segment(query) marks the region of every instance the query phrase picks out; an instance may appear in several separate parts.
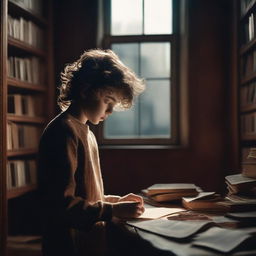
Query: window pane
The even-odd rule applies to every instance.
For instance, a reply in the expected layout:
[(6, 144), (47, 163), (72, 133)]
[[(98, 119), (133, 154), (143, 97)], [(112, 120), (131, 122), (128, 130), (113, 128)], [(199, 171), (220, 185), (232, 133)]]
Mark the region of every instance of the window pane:
[(172, 32), (172, 0), (144, 0), (144, 10), (145, 14), (144, 23), (144, 33), (147, 34), (171, 34)]
[(170, 43), (164, 42), (162, 43), (142, 43), (141, 46), (141, 76), (145, 78), (169, 78), (170, 76), (170, 60), (171, 56), (170, 49)]
[(141, 137), (146, 137), (163, 138), (170, 137), (170, 80), (154, 80), (152, 81), (147, 81), (147, 88), (145, 92), (141, 95), (140, 100), (140, 123)]
[(111, 3), (111, 34), (114, 35), (123, 35), (142, 34), (143, 30), (142, 25), (143, 24), (142, 19), (143, 19), (142, 14), (142, 0), (112, 0)]
[(104, 123), (104, 137), (109, 139), (114, 138), (138, 138), (139, 131), (138, 124), (138, 104), (134, 105), (130, 110), (118, 112), (113, 112), (113, 114), (109, 116), (109, 117)]
[(136, 74), (139, 74), (139, 44), (137, 43), (125, 43), (121, 44), (112, 44), (112, 50), (117, 54), (124, 64), (131, 68)]

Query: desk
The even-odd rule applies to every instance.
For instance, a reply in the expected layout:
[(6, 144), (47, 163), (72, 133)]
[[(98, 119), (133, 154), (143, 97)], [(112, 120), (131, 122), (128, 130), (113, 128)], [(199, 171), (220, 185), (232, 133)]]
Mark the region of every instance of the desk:
[[(209, 249), (205, 249), (201, 247), (193, 246), (190, 239), (185, 242), (183, 241), (181, 242), (173, 239), (169, 239), (159, 235), (148, 232), (129, 226), (124, 223), (108, 223), (108, 236), (109, 240), (112, 240), (112, 245), (110, 241), (110, 244), (112, 251), (110, 255), (116, 256), (115, 255), (131, 256), (129, 255), (145, 255), (149, 256), (160, 255), (196, 256), (214, 256), (229, 255), (238, 256), (247, 255), (256, 256), (256, 239), (253, 241), (249, 241), (236, 249), (232, 253), (226, 254), (221, 253)], [(123, 252), (119, 255), (118, 252)]]

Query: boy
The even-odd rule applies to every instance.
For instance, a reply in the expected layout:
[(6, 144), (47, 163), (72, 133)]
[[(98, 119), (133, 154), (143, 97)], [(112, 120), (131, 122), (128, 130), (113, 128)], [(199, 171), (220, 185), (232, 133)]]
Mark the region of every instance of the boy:
[[(131, 107), (135, 96), (142, 92), (145, 84), (128, 68), (118, 58), (111, 50), (91, 50), (83, 53), (77, 61), (66, 66), (61, 76), (62, 83), (59, 89), (60, 93), (58, 103), (63, 111), (48, 124), (40, 140), (39, 153), (39, 189), (41, 193), (43, 210), (43, 226), (44, 230), (43, 241), (43, 254), (48, 256), (83, 255), (91, 255), (85, 246), (96, 242), (90, 240), (100, 230), (104, 221), (110, 221), (114, 216), (121, 219), (137, 217), (144, 212), (143, 199), (133, 193), (122, 197), (116, 196), (105, 196), (104, 193), (99, 160), (97, 142), (86, 121), (96, 124), (104, 120), (112, 113), (114, 108), (125, 109)], [(101, 248), (96, 248), (100, 252)]]

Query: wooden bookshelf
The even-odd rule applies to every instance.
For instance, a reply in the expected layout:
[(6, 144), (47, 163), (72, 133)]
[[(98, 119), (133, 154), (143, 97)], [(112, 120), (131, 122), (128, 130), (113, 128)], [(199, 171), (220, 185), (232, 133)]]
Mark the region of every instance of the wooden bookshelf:
[(7, 151), (7, 156), (10, 157), (20, 157), (24, 156), (33, 155), (37, 154), (37, 149), (22, 149), (18, 150), (11, 150)]
[(256, 46), (256, 39), (254, 39), (247, 44), (242, 46), (240, 50), (240, 55), (243, 55), (249, 51)]
[(11, 13), (14, 13), (19, 16), (22, 16), (28, 19), (33, 21), (35, 23), (39, 25), (44, 27), (48, 26), (48, 22), (47, 19), (44, 18), (31, 10), (27, 8), (21, 4), (15, 2), (11, 0), (9, 0), (8, 4), (8, 8)]
[[(1, 42), (0, 53), (0, 122), (1, 133), (0, 144), (0, 233), (0, 256), (7, 256), (12, 252), (11, 248), (7, 248), (7, 239), (8, 235), (12, 235), (7, 225), (15, 223), (13, 214), (8, 214), (11, 206), (11, 210), (18, 213), (22, 204), (26, 205), (30, 205), (31, 195), (36, 194), (37, 184), (35, 184), (37, 168), (36, 169), (37, 150), (40, 133), (43, 129), (48, 121), (53, 117), (54, 110), (55, 88), (53, 68), (52, 17), (52, 1), (48, 0), (41, 0), (41, 4), (38, 5), (38, 1), (25, 1), (23, 6), (22, 1), (8, 0), (2, 0), (0, 4), (1, 9), (0, 38)], [(27, 128), (27, 135), (17, 140), (17, 136), (21, 136), (22, 132), (18, 131), (15, 135), (10, 134), (9, 124), (13, 124), (21, 130), (29, 127), (34, 131), (38, 129), (34, 134), (36, 146), (33, 146), (30, 130)], [(28, 235), (26, 230), (20, 230), (18, 225), (12, 224), (12, 232), (22, 235)], [(23, 167), (18, 172), (15, 168), (19, 167), (20, 162)], [(33, 174), (33, 182), (27, 178)], [(15, 249), (15, 255), (23, 255), (16, 251)], [(20, 179), (20, 172), (22, 172), (23, 180)], [(9, 109), (14, 105), (14, 112)], [(16, 147), (14, 143), (14, 136), (16, 141)], [(35, 111), (30, 111), (32, 106)], [(26, 147), (24, 141), (28, 142)], [(22, 99), (17, 102), (17, 98)], [(14, 179), (18, 177), (18, 182)], [(14, 97), (14, 103), (11, 101)], [(32, 170), (33, 173), (27, 173)], [(46, 106), (43, 102), (47, 102)]]
[(11, 37), (8, 37), (8, 42), (9, 48), (13, 48), (20, 52), (26, 52), (39, 57), (45, 57), (46, 55), (46, 53), (42, 50), (29, 45), (26, 43)]
[(240, 8), (241, 8), (242, 2), (244, 0), (240, 1), (242, 0), (239, 0), (240, 5), (239, 11), (240, 9), (240, 16), (238, 17), (242, 17), (239, 19), (242, 21), (247, 18), (248, 18), (248, 16), (251, 12), (251, 10), (255, 7), (256, 3), (256, 0), (251, 0), (249, 4), (242, 13), (242, 10)]
[(256, 111), (256, 107), (255, 104), (251, 104), (244, 107), (241, 107), (240, 112), (240, 113), (244, 113), (249, 112)]
[(45, 85), (40, 85), (34, 84), (27, 82), (18, 80), (14, 78), (9, 78), (11, 77), (7, 78), (7, 83), (9, 87), (18, 88), (31, 91), (40, 92), (46, 92), (47, 89)]
[[(242, 85), (246, 84), (255, 79), (256, 79), (256, 72), (254, 72), (252, 73), (241, 80), (241, 85)], [(243, 57), (242, 55), (241, 59)]]
[(7, 119), (10, 121), (18, 122), (23, 123), (41, 124), (45, 124), (46, 122), (45, 118), (41, 117), (34, 117), (24, 116), (20, 116), (9, 114), (8, 113)]
[(25, 186), (16, 188), (13, 188), (7, 191), (7, 198), (10, 199), (18, 197), (23, 195), (31, 191), (35, 190), (37, 186), (35, 185), (29, 185)]
[[(243, 168), (245, 162), (247, 161), (245, 155), (248, 154), (250, 147), (256, 147), (256, 84), (256, 56), (255, 52), (256, 48), (256, 27), (253, 26), (256, 24), (256, 0), (247, 1), (243, 0), (239, 0), (237, 3), (237, 26), (238, 36), (236, 40), (241, 45), (238, 45), (238, 68), (237, 66), (238, 74), (238, 91), (239, 93), (238, 98), (239, 102), (238, 111), (238, 120), (240, 120), (240, 134), (239, 138), (240, 152), (240, 168)], [(243, 71), (242, 68), (241, 63), (243, 66)]]

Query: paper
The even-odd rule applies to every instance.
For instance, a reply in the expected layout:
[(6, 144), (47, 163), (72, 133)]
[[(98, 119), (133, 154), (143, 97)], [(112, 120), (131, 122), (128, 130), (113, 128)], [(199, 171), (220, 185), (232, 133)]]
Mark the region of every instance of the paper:
[(171, 214), (180, 212), (185, 211), (184, 209), (180, 208), (176, 208), (158, 207), (154, 207), (150, 208), (145, 208), (145, 212), (143, 214), (138, 217), (138, 219), (157, 219)]
[(156, 220), (152, 220), (137, 222), (129, 221), (126, 223), (137, 228), (157, 234), (162, 235), (167, 237), (180, 239), (187, 238), (194, 234), (198, 232), (203, 228), (206, 228), (210, 226), (214, 225), (214, 223), (210, 221), (177, 221), (162, 219), (158, 219)]
[(193, 197), (184, 197), (182, 198), (188, 202), (194, 201), (200, 199), (206, 199), (211, 196), (215, 194), (215, 192), (200, 192), (197, 196)]
[(201, 246), (213, 249), (222, 252), (227, 253), (234, 249), (244, 241), (251, 236), (247, 233), (243, 231), (228, 229), (221, 228), (217, 227), (213, 227), (202, 233), (197, 235), (192, 243), (194, 245)]

